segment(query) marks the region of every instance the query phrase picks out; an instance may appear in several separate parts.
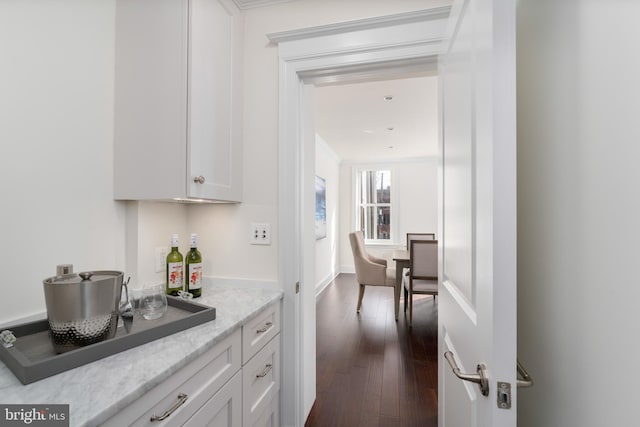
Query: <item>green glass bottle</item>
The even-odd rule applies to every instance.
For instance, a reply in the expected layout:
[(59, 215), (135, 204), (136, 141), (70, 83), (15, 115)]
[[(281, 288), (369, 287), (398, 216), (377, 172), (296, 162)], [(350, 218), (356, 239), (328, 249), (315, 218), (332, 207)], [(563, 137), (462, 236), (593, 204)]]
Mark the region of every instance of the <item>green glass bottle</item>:
[(202, 269), (202, 258), (200, 253), (197, 248), (197, 234), (191, 234), (190, 250), (186, 256), (186, 260), (187, 280), (185, 286), (185, 290), (191, 293), (194, 298), (201, 296), (202, 288), (202, 278), (203, 274)]
[(167, 295), (178, 296), (178, 292), (183, 290), (183, 257), (178, 248), (178, 234), (173, 234), (171, 238), (171, 250), (167, 256), (166, 261), (166, 291)]

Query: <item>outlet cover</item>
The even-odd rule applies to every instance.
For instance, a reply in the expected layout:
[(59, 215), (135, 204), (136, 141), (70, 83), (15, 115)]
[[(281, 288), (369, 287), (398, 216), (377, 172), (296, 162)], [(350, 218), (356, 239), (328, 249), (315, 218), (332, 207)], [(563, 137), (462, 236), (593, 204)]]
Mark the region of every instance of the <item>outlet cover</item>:
[(165, 271), (166, 265), (166, 258), (169, 252), (169, 248), (165, 246), (161, 247), (155, 247), (155, 272), (158, 273)]
[(271, 245), (271, 232), (269, 223), (252, 223), (250, 229), (250, 243), (253, 245)]

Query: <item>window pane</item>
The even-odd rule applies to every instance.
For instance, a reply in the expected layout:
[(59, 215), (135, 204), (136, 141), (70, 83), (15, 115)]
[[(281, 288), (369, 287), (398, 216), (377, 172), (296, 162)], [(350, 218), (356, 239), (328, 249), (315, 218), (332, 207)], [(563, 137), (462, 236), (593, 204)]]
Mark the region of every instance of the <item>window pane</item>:
[(378, 221), (376, 230), (377, 232), (377, 239), (382, 239), (389, 240), (391, 232), (390, 225), (390, 207), (377, 207), (377, 217)]
[(358, 198), (357, 205), (359, 225), (363, 232), (366, 240), (391, 240), (391, 170), (361, 170), (358, 174)]
[(371, 202), (384, 203), (391, 203), (390, 191), (391, 193), (391, 182), (390, 171), (384, 170), (375, 171), (376, 175), (376, 180), (377, 200)]
[(374, 239), (375, 223), (375, 217), (372, 215), (374, 212), (371, 207), (360, 207), (360, 222), (365, 239)]
[(361, 204), (368, 204), (375, 203), (376, 185), (376, 171), (363, 171), (361, 177)]
[(369, 206), (360, 208), (360, 218), (365, 239), (372, 239), (389, 240), (391, 236), (390, 221), (390, 207), (379, 207)]

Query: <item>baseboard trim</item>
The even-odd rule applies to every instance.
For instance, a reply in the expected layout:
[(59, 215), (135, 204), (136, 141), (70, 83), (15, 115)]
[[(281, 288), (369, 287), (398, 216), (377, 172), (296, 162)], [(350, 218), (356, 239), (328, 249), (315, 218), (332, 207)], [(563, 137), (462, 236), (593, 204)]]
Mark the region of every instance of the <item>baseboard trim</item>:
[(340, 267), (340, 273), (344, 273), (355, 274), (355, 269), (354, 265), (344, 265)]
[(315, 295), (316, 299), (320, 297), (323, 292), (325, 291), (328, 286), (340, 273), (341, 272), (337, 271), (331, 273), (326, 277), (320, 283), (316, 285), (315, 290)]

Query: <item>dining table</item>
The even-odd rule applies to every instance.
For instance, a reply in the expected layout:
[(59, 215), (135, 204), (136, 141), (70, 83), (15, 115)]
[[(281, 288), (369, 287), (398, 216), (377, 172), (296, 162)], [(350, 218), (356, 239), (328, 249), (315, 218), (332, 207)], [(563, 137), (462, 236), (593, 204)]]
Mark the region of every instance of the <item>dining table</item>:
[(395, 249), (392, 254), (392, 258), (395, 263), (396, 275), (396, 283), (398, 287), (402, 287), (402, 273), (404, 268), (409, 268), (410, 260), (409, 251), (405, 249)]

